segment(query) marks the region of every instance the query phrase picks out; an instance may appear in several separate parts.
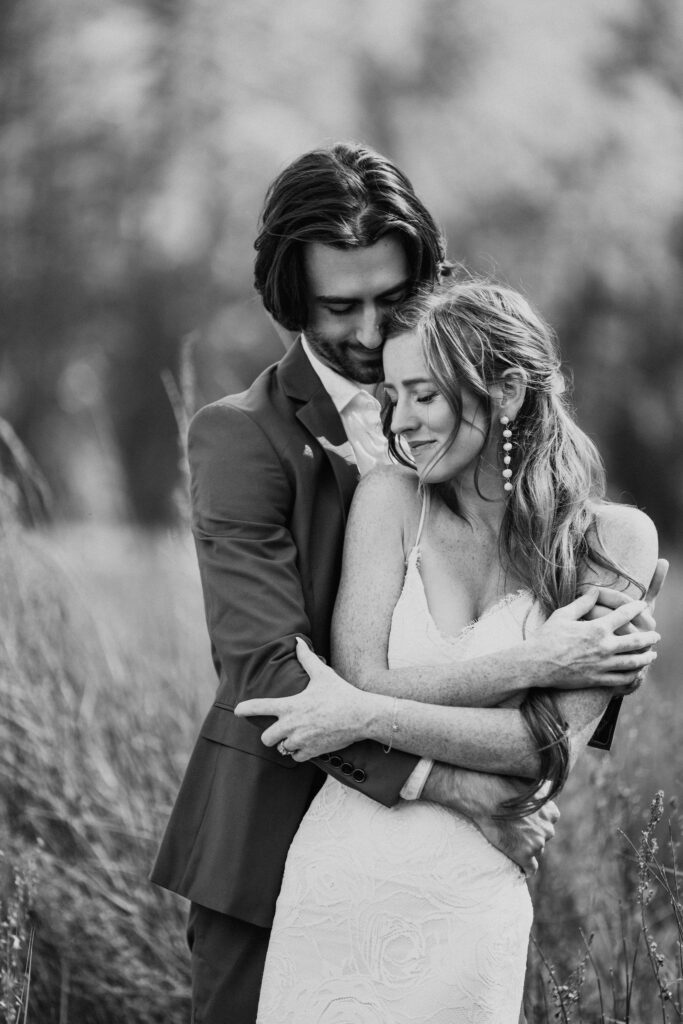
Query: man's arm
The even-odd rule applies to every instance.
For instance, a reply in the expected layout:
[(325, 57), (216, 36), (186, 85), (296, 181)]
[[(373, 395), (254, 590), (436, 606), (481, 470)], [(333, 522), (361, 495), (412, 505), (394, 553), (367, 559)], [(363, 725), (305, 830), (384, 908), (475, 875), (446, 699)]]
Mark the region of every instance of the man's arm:
[(538, 870), (538, 861), (547, 843), (554, 834), (554, 827), (559, 818), (559, 810), (553, 801), (549, 801), (536, 812), (521, 818), (501, 819), (496, 817), (504, 802), (519, 795), (519, 788), (514, 781), (494, 775), (470, 771), (436, 762), (425, 784), (421, 798), (448, 807), (470, 819), (492, 844), (517, 864), (528, 875)]
[(288, 519), (292, 496), (278, 457), (261, 430), (248, 415), (226, 404), (217, 403), (201, 410), (193, 419), (187, 440), (191, 476), (192, 522), (208, 628), (215, 655), (237, 698), (266, 693), (283, 696), (300, 691), (306, 685), (295, 661), (289, 655), (295, 634), (310, 636), (311, 628), (305, 606)]
[[(427, 758), (475, 771), (536, 779), (541, 771), (539, 751), (515, 700), (512, 706), (489, 708), (467, 707), (447, 707), (365, 692), (351, 685), (323, 662), (301, 640), (296, 655), (311, 680), (305, 690), (288, 698), (264, 698), (244, 702), (235, 709), (237, 716), (277, 716), (277, 721), (262, 733), (263, 744), (272, 747), (284, 741), (297, 761), (304, 761), (363, 739), (370, 739)], [(585, 731), (591, 731), (604, 708), (607, 698), (604, 690), (580, 690), (561, 694), (558, 700), (571, 737), (582, 737)], [(615, 627), (624, 617), (626, 609), (618, 609), (612, 613)]]
[[(311, 639), (311, 625), (306, 610), (297, 550), (289, 526), (295, 494), (278, 454), (258, 424), (243, 411), (221, 401), (200, 411), (192, 421), (188, 440), (194, 532), (208, 628), (215, 658), (231, 688), (227, 705), (248, 697), (287, 696), (302, 691), (309, 680), (294, 655), (296, 635)], [(337, 763), (315, 761), (326, 771), (385, 804), (396, 803), (402, 786), (418, 759), (398, 751), (386, 758), (377, 744), (358, 743)], [(340, 765), (353, 764), (364, 777), (361, 782), (345, 775)], [(261, 728), (269, 722), (255, 722)]]

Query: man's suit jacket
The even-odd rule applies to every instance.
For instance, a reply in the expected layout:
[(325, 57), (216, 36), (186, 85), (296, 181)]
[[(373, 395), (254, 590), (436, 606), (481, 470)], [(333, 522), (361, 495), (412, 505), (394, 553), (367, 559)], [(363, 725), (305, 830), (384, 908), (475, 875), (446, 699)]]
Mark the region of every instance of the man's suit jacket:
[(153, 881), (207, 907), (267, 927), (271, 923), (287, 852), (301, 819), (324, 778), (322, 769), (381, 803), (392, 806), (418, 758), (394, 750), (387, 756), (378, 744), (362, 741), (328, 758), (300, 764), (263, 745), (259, 737), (265, 722), (235, 718), (231, 710), (242, 699), (267, 695), (284, 696), (303, 690), (308, 680), (294, 653), (296, 635), (308, 639), (317, 653), (328, 659), (331, 618), (339, 579), (346, 516), (358, 477), (356, 468), (330, 449), (347, 442), (339, 415), (297, 341), (280, 363), (266, 370), (247, 391), (202, 408), (191, 424), (189, 442), (194, 532), (214, 663), (220, 680), (214, 702), (203, 724), (152, 872)]

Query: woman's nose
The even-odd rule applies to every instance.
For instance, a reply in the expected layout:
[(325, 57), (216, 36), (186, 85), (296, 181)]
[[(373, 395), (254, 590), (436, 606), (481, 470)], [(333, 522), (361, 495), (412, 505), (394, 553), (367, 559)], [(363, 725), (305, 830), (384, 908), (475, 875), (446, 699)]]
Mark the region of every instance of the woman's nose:
[(391, 429), (394, 434), (399, 435), (405, 434), (416, 427), (415, 418), (407, 404), (399, 399), (392, 409), (391, 424)]

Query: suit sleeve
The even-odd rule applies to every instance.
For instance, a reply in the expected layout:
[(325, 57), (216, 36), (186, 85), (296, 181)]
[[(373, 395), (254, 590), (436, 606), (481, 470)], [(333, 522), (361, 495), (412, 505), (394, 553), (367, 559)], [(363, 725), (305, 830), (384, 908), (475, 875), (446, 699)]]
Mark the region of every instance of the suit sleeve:
[[(188, 440), (194, 532), (208, 628), (215, 662), (230, 683), (235, 702), (254, 697), (291, 695), (304, 689), (309, 679), (295, 657), (295, 638), (300, 635), (310, 642), (311, 629), (298, 569), (298, 553), (289, 528), (294, 488), (278, 455), (260, 426), (245, 412), (226, 404), (215, 404), (200, 411), (192, 421)], [(359, 742), (327, 759), (315, 759), (319, 767), (380, 802), (391, 805), (397, 801), (403, 784), (417, 763), (416, 757), (396, 750), (385, 756), (378, 743)], [(268, 720), (251, 720), (262, 730)]]

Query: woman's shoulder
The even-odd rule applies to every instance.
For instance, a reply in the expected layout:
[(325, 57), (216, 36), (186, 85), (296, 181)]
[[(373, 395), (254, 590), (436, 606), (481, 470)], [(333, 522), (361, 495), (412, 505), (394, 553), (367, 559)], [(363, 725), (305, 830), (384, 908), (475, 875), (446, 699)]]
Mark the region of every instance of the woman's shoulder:
[(633, 506), (607, 502), (596, 505), (594, 511), (596, 528), (601, 539), (605, 542), (610, 542), (626, 549), (633, 544), (652, 546), (656, 551), (657, 545), (657, 531), (655, 525), (649, 516), (641, 510)]
[(375, 468), (361, 478), (356, 492), (357, 500), (363, 500), (368, 502), (389, 500), (410, 506), (420, 503), (418, 488), (418, 478), (415, 472), (406, 467), (398, 465), (384, 465)]
[(399, 526), (402, 531), (410, 528), (413, 521), (419, 517), (422, 501), (418, 488), (418, 479), (416, 474), (407, 468), (396, 465), (389, 465), (375, 468), (360, 479), (353, 501), (353, 516), (361, 515), (366, 521), (369, 517), (380, 527)]
[(654, 570), (658, 555), (658, 536), (654, 523), (646, 513), (633, 506), (605, 502), (596, 506), (594, 510), (595, 531), (599, 549), (611, 560), (628, 571), (629, 575), (647, 585)]

